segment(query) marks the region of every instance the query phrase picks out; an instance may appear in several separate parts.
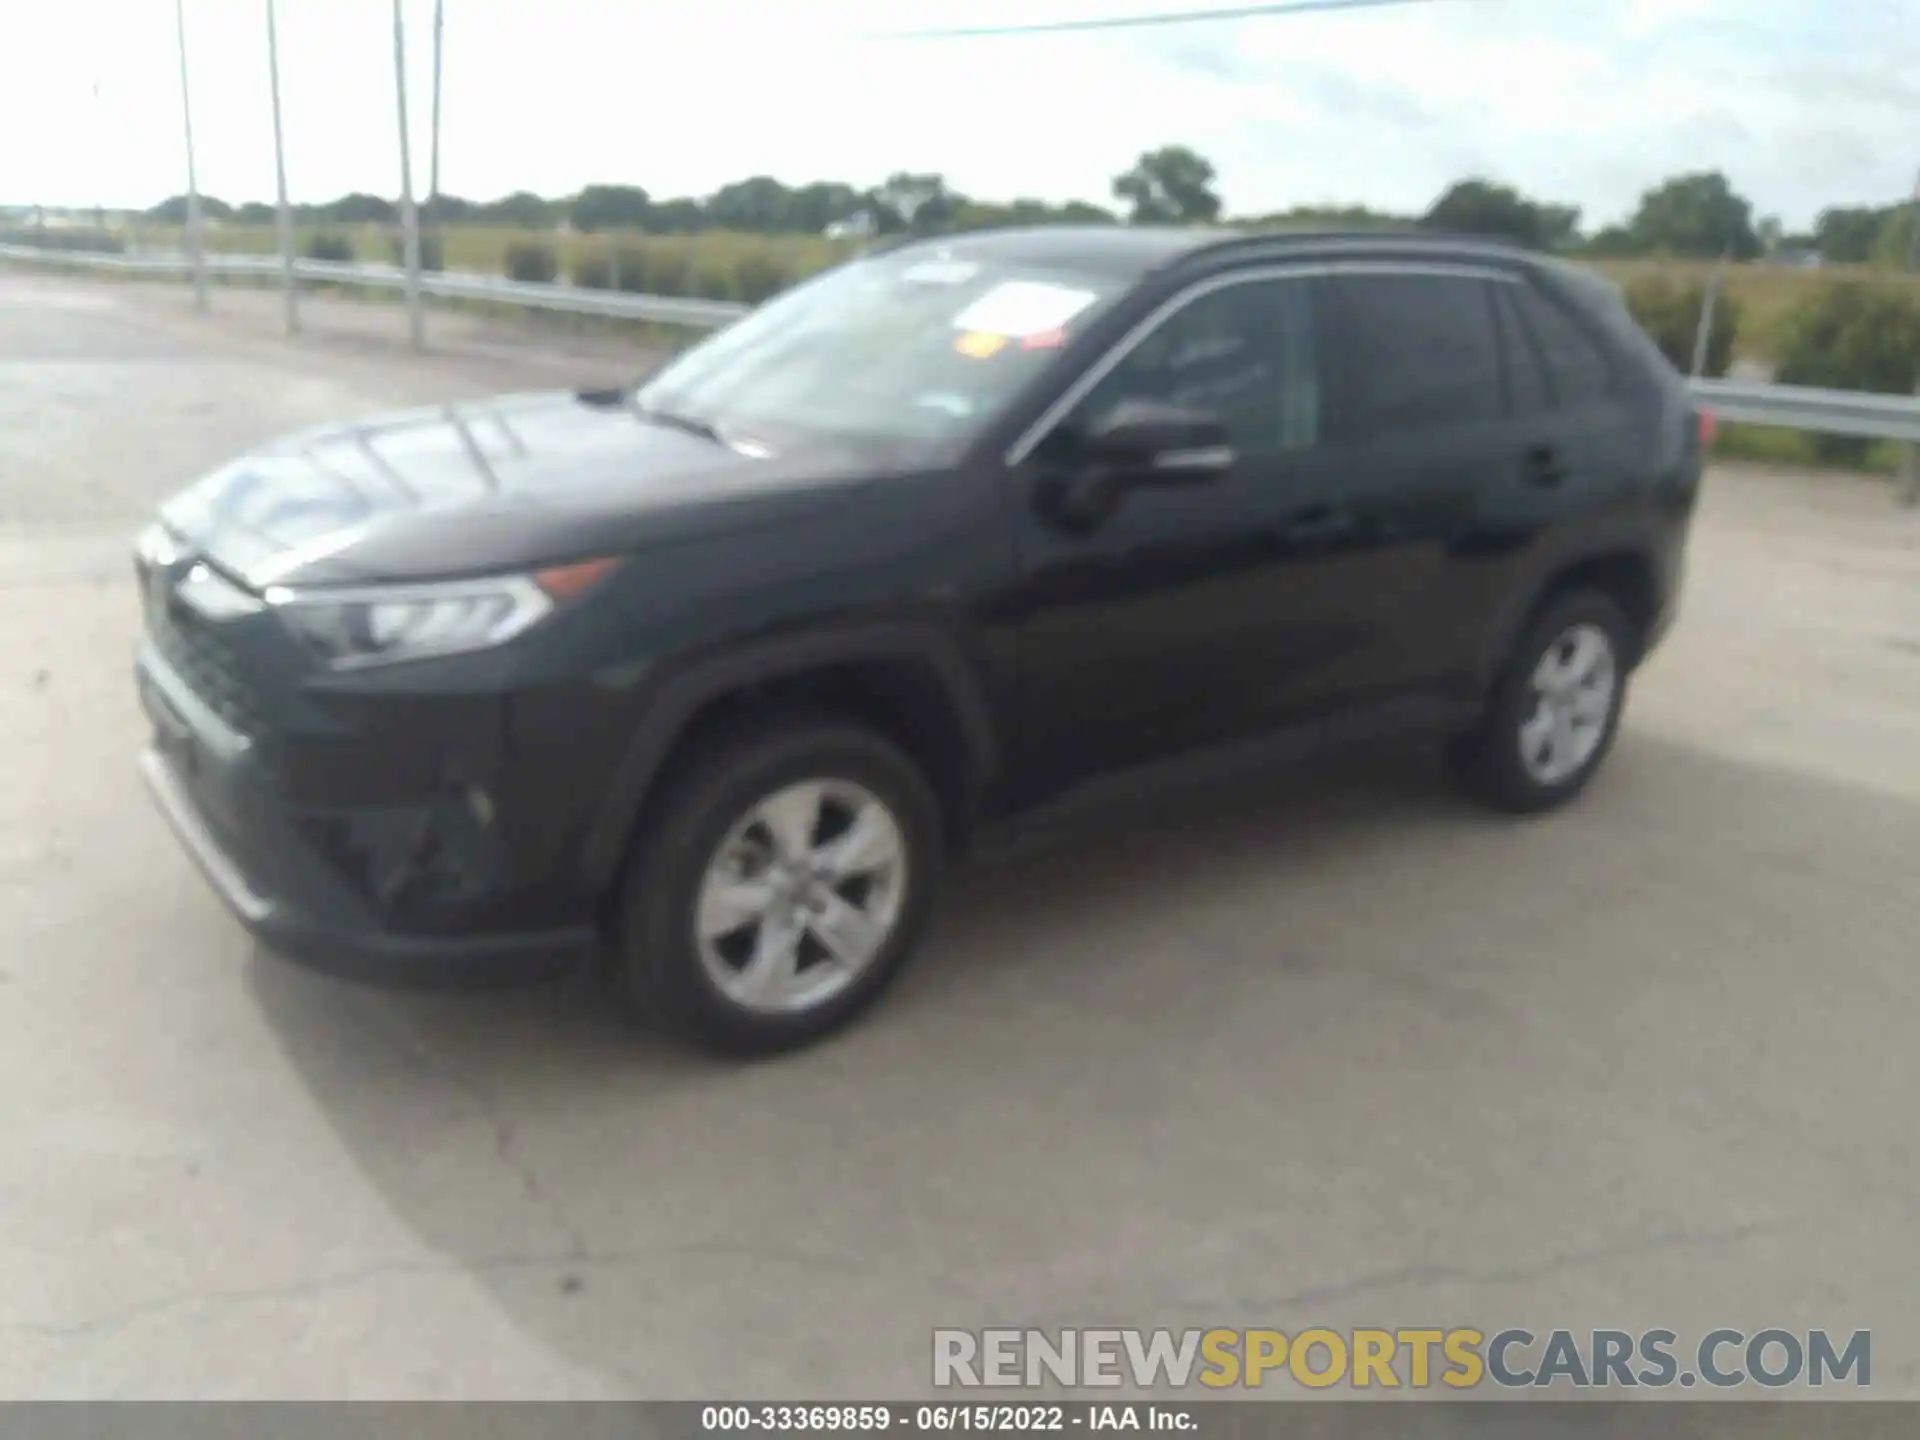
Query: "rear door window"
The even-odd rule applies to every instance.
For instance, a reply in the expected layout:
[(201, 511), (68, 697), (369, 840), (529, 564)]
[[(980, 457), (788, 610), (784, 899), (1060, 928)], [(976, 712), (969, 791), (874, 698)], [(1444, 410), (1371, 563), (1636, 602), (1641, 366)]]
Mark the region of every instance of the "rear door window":
[(1501, 418), (1505, 409), (1493, 307), (1486, 292), (1489, 282), (1475, 277), (1411, 272), (1337, 276), (1324, 283), (1337, 353), (1328, 424), (1329, 438), (1348, 443), (1395, 438)]

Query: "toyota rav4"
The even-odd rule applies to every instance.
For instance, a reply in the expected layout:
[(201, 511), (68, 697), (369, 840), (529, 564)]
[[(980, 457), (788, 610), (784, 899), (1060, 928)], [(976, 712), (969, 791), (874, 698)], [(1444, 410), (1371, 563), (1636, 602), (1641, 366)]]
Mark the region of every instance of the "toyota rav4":
[(800, 285), (686, 351), (643, 384), (399, 413), (289, 437), (212, 472), (165, 505), (136, 548), (146, 612), (136, 671), (155, 736), (140, 765), (161, 809), (228, 905), (261, 940), (292, 958), (369, 980), (532, 977), (594, 954), (629, 994), (694, 1041), (735, 1050), (771, 1050), (820, 1037), (877, 997), (915, 947), (944, 864), (978, 828), (1096, 776), (1259, 735), (1422, 734), (1439, 737), (1471, 791), (1509, 812), (1542, 811), (1576, 795), (1609, 752), (1631, 677), (1670, 624), (1703, 463), (1705, 416), (1605, 283), (1570, 266), (1487, 242), (1418, 235), (1239, 234), (1113, 227), (1016, 230), (918, 241), (871, 253)]

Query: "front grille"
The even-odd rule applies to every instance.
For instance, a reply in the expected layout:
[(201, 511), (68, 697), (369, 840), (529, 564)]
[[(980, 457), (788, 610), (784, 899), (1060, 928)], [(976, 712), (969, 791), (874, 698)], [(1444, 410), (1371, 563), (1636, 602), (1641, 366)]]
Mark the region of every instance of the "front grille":
[(245, 736), (258, 737), (264, 728), (260, 698), (229, 649), (200, 619), (176, 606), (162, 604), (148, 607), (148, 630), (156, 648), (188, 686), (224, 723)]

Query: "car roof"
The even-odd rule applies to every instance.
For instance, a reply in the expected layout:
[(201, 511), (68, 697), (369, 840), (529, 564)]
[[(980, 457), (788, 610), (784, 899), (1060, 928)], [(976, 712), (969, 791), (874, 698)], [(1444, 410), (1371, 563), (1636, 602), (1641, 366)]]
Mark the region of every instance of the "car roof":
[(886, 248), (923, 250), (982, 262), (1072, 268), (1131, 278), (1184, 261), (1241, 256), (1253, 260), (1300, 249), (1377, 255), (1437, 253), (1459, 258), (1479, 257), (1538, 265), (1549, 258), (1518, 246), (1484, 237), (1422, 230), (1265, 227), (1245, 230), (1216, 227), (1163, 227), (1110, 224), (1024, 226), (914, 238)]

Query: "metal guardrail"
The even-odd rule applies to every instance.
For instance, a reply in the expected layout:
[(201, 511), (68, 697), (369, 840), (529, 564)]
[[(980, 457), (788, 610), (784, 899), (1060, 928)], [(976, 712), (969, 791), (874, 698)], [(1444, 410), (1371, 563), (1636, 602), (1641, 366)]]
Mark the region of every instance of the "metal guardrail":
[[(1920, 396), (1884, 395), (1735, 380), (1697, 378), (1689, 382), (1701, 405), (1722, 421), (1920, 443)], [(655, 322), (707, 329), (717, 328), (745, 314), (752, 307), (732, 302), (609, 291), (562, 284), (538, 284), (452, 270), (421, 275), (425, 295), (568, 313)], [(160, 277), (187, 277), (193, 272), (190, 257), (180, 253), (109, 254), (0, 243), (0, 259)], [(405, 288), (406, 272), (398, 266), (295, 259), (294, 272), (299, 279), (398, 292)], [(207, 254), (204, 264), (209, 275), (277, 283), (281, 272), (277, 255)]]
[[(422, 293), (435, 298), (486, 302), (533, 309), (715, 329), (745, 314), (752, 307), (734, 302), (600, 290), (561, 284), (539, 284), (467, 272), (424, 272), (421, 277)], [(180, 253), (113, 254), (0, 243), (0, 259), (158, 278), (186, 278), (193, 272), (191, 258)], [(328, 262), (301, 258), (292, 263), (297, 279), (397, 292), (405, 290), (406, 272), (401, 267), (381, 264)], [(278, 283), (282, 265), (277, 255), (211, 254), (205, 256), (205, 270), (209, 276)]]
[(1920, 442), (1920, 396), (1889, 395), (1758, 382), (1698, 378), (1689, 382), (1702, 407), (1721, 421), (1877, 439)]

